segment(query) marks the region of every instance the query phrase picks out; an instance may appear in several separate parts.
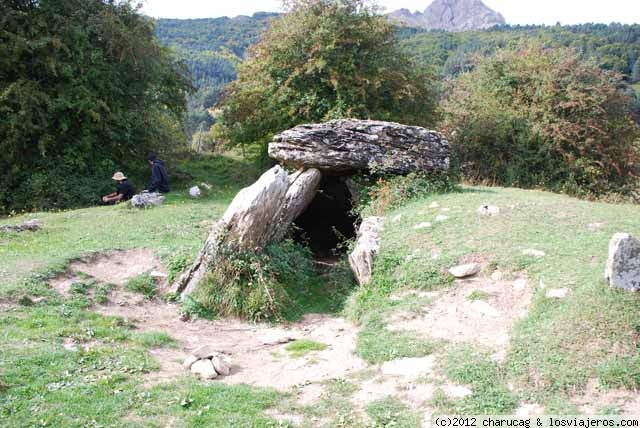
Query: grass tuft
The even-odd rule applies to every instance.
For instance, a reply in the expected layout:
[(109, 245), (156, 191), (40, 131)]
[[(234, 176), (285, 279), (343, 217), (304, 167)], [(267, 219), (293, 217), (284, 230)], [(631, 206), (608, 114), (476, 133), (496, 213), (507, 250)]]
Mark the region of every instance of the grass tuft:
[(327, 345), (323, 343), (318, 342), (311, 340), (297, 340), (289, 344), (284, 349), (289, 352), (289, 355), (295, 358), (301, 357), (306, 355), (311, 352), (316, 351), (321, 351), (326, 349)]
[(125, 289), (134, 292), (141, 294), (147, 299), (151, 299), (156, 296), (157, 292), (157, 287), (155, 279), (149, 273), (145, 273), (138, 276), (127, 281), (125, 285)]

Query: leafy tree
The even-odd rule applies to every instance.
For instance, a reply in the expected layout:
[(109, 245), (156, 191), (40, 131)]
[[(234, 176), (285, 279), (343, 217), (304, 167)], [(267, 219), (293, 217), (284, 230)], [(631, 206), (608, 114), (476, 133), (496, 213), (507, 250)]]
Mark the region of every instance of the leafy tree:
[(640, 56), (636, 61), (632, 69), (632, 73), (631, 78), (632, 83), (640, 82)]
[(598, 195), (610, 192), (622, 192), (637, 176), (639, 155), (638, 130), (630, 115), (630, 98), (621, 91), (622, 75), (601, 69), (595, 64), (581, 61), (577, 53), (564, 49), (546, 49), (534, 46), (513, 50), (501, 50), (495, 56), (480, 60), (473, 71), (463, 74), (453, 83), (450, 95), (444, 104), (445, 115), (444, 126), (452, 137), (452, 144), (459, 163), (470, 180), (525, 187), (540, 186), (582, 195)]
[(110, 0), (11, 0), (0, 3), (0, 117), (0, 139), (2, 146), (0, 161), (0, 210), (62, 207), (85, 204), (94, 200), (115, 169), (131, 169), (136, 165), (142, 165), (141, 156), (151, 148), (165, 148), (175, 143), (181, 132), (180, 121), (185, 109), (185, 95), (191, 88), (185, 69), (175, 62), (168, 50), (157, 43), (152, 22), (139, 14), (129, 3)]
[(314, 122), (346, 117), (392, 120), (423, 126), (434, 122), (435, 98), (431, 78), (425, 69), (417, 65), (398, 49), (394, 29), (368, 2), (361, 0), (296, 0), (286, 3), (289, 12), (275, 20), (256, 45), (249, 50), (249, 59), (240, 66), (237, 80), (228, 87), (221, 104), (222, 112), (217, 128), (228, 140), (238, 143), (266, 142), (274, 133), (304, 122)]

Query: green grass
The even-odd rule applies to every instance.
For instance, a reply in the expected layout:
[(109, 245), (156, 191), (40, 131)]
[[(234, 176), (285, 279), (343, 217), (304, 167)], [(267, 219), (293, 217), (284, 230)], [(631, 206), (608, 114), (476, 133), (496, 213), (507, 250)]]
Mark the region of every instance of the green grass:
[(285, 349), (291, 357), (298, 358), (306, 355), (311, 352), (324, 350), (328, 347), (326, 344), (311, 340), (301, 339), (303, 340), (297, 340), (287, 345)]
[(149, 273), (145, 273), (138, 276), (127, 281), (125, 285), (125, 289), (137, 293), (142, 294), (146, 299), (150, 299), (156, 296), (157, 292), (157, 287), (155, 279)]
[(166, 347), (173, 348), (177, 346), (176, 340), (164, 332), (147, 332), (145, 333), (139, 333), (134, 336), (133, 340), (139, 344), (147, 348), (162, 348)]
[(486, 300), (489, 296), (489, 294), (480, 290), (475, 290), (467, 296), (467, 300), (471, 301)]
[(404, 404), (393, 398), (388, 398), (371, 403), (367, 408), (367, 412), (375, 427), (414, 428), (420, 426), (420, 419), (417, 413), (411, 411)]
[[(542, 283), (549, 288), (568, 288), (572, 291), (566, 299), (546, 299), (543, 291), (537, 290), (528, 317), (515, 324), (511, 351), (499, 372), (529, 399), (562, 408), (571, 394), (579, 393), (589, 379), (598, 379), (607, 386), (637, 387), (639, 349), (637, 345), (640, 328), (640, 295), (610, 289), (603, 280), (609, 240), (614, 233), (624, 231), (640, 237), (639, 208), (635, 205), (619, 205), (585, 201), (546, 192), (499, 188), (466, 187), (463, 192), (425, 198), (411, 202), (386, 214), (389, 219), (402, 215), (397, 222), (388, 221), (382, 234), (382, 248), (372, 284), (359, 290), (350, 300), (347, 312), (351, 318), (365, 324), (358, 343), (358, 354), (367, 356), (375, 343), (374, 334), (366, 325), (367, 318), (390, 305), (389, 295), (403, 289), (442, 290), (452, 286), (447, 269), (472, 257), (479, 257), (511, 277), (525, 270), (532, 286)], [(475, 212), (484, 203), (501, 207), (500, 216), (480, 217)], [(530, 248), (546, 251), (547, 257), (535, 258), (523, 255), (522, 251)], [(449, 208), (447, 222), (433, 222), (442, 209)], [(426, 221), (432, 222), (433, 228), (415, 231), (413, 226)], [(504, 389), (491, 390), (499, 404)], [(598, 231), (588, 230), (591, 223), (603, 223)], [(383, 353), (371, 353), (382, 357), (367, 357), (373, 361), (387, 358)], [(430, 210), (429, 205), (436, 200), (441, 208)], [(441, 254), (438, 259), (432, 259), (432, 249)], [(502, 404), (492, 410), (509, 409)], [(393, 338), (383, 337), (382, 342)]]

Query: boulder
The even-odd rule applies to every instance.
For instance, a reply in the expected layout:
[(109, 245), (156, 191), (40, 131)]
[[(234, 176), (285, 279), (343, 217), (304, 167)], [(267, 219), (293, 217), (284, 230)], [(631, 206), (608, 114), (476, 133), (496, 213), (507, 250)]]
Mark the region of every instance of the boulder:
[(159, 193), (148, 193), (144, 192), (133, 196), (131, 200), (131, 205), (136, 208), (150, 208), (155, 206), (159, 206), (163, 204), (165, 200), (165, 196)]
[(269, 147), (269, 156), (285, 164), (295, 167), (316, 168), (323, 172), (348, 175), (362, 171), (370, 171), (399, 174), (406, 174), (412, 172), (432, 172), (447, 171), (449, 167), (450, 148), (448, 140), (440, 133), (419, 127), (402, 125), (397, 123), (365, 120), (343, 119), (319, 124), (301, 125), (276, 135)]
[(373, 264), (379, 250), (380, 232), (382, 231), (384, 223), (384, 218), (380, 217), (369, 217), (364, 219), (359, 229), (355, 246), (352, 252), (349, 256), (349, 262), (353, 272), (362, 287), (370, 282), (373, 270)]
[(207, 271), (217, 261), (222, 246), (228, 246), (235, 251), (261, 250), (268, 244), (282, 239), (296, 217), (308, 207), (317, 192), (321, 178), (321, 172), (315, 169), (300, 171), (290, 176), (282, 167), (276, 166), (263, 174), (255, 183), (239, 192), (233, 200), (223, 216), (211, 229), (208, 237), (191, 267), (181, 274), (171, 287), (170, 291), (184, 296), (192, 294)]
[(620, 288), (629, 291), (640, 292), (640, 241), (626, 233), (617, 233), (612, 238), (609, 245), (609, 255), (605, 271), (605, 277), (611, 287)]
[(221, 356), (213, 356), (211, 359), (212, 364), (216, 372), (220, 375), (224, 376), (228, 376), (230, 372), (230, 364)]
[(456, 278), (464, 278), (469, 277), (475, 275), (480, 272), (481, 268), (480, 264), (476, 263), (467, 264), (456, 266), (450, 269), (449, 273)]
[(196, 375), (203, 379), (214, 379), (219, 375), (215, 370), (211, 360), (207, 359), (200, 359), (192, 364), (190, 368), (191, 373)]

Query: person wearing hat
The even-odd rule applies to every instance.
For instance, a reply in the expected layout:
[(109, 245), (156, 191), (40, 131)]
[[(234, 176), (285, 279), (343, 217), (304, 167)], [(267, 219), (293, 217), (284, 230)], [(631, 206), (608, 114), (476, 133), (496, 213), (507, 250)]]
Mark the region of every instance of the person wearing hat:
[(108, 205), (112, 205), (116, 204), (120, 202), (127, 201), (131, 199), (135, 193), (135, 189), (133, 187), (129, 182), (126, 176), (121, 172), (117, 172), (113, 175), (112, 179), (117, 182), (116, 188), (116, 192), (110, 194), (102, 197), (103, 204)]

